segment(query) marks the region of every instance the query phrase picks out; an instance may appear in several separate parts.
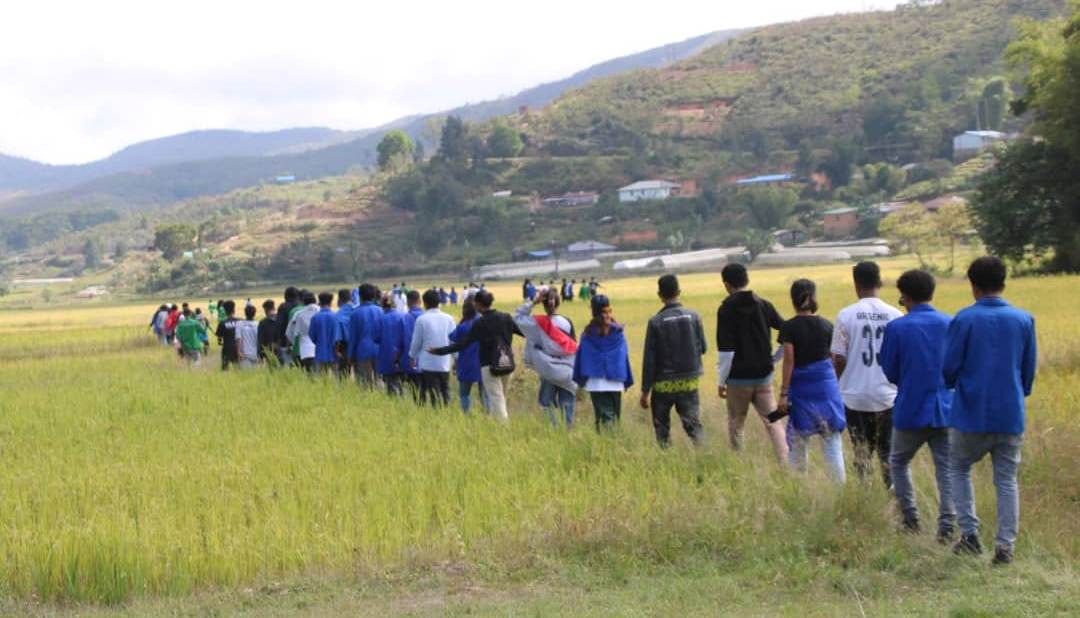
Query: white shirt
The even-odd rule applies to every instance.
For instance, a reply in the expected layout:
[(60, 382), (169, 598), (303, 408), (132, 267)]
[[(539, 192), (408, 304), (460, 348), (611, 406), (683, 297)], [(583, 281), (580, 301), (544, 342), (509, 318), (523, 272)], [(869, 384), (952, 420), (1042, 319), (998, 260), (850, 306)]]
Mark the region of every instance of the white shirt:
[(299, 350), (301, 359), (305, 359), (314, 358), (316, 354), (316, 348), (314, 343), (310, 337), (310, 323), (313, 316), (319, 312), (319, 307), (315, 304), (311, 304), (306, 306), (295, 314), (293, 319), (287, 328), (286, 334), (289, 341), (294, 343), (299, 336)]
[(586, 392), (621, 392), (625, 390), (625, 385), (619, 381), (602, 378), (592, 377), (587, 380), (585, 387)]
[(243, 358), (251, 360), (258, 360), (258, 323), (251, 320), (243, 320), (237, 322), (235, 330), (235, 335), (237, 342), (239, 355)]
[(880, 366), (879, 359), (885, 327), (889, 322), (900, 317), (903, 313), (878, 298), (865, 298), (842, 310), (836, 320), (831, 348), (831, 353), (846, 357), (846, 368), (838, 381), (845, 406), (853, 410), (868, 412), (880, 412), (892, 408), (897, 392), (896, 387), (888, 382)]
[(450, 344), (449, 337), (456, 327), (454, 319), (449, 315), (436, 308), (429, 310), (417, 317), (410, 346), (410, 357), (417, 360), (417, 366), (421, 371), (438, 372), (446, 373), (450, 371), (452, 359), (449, 355), (439, 356), (430, 354), (427, 350), (431, 348), (444, 347)]

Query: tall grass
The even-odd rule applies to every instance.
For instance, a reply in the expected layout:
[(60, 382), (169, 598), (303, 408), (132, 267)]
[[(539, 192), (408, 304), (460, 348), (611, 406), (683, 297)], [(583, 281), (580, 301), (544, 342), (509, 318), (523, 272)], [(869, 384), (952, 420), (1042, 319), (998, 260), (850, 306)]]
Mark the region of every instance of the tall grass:
[[(507, 426), (452, 410), (430, 410), (328, 380), (311, 380), (294, 372), (228, 373), (185, 369), (170, 351), (149, 344), (120, 349), (124, 353), (88, 354), (99, 333), (145, 327), (147, 308), (118, 308), (67, 316), (69, 329), (49, 323), (49, 312), (0, 323), (17, 344), (1, 348), (27, 351), (0, 364), (0, 516), (0, 587), (7, 596), (51, 602), (82, 601), (117, 603), (135, 596), (183, 595), (208, 587), (232, 587), (274, 578), (316, 573), (373, 575), (461, 564), (499, 577), (581, 563), (615, 573), (696, 558), (751, 568), (794, 590), (850, 584), (849, 573), (919, 582), (928, 577), (947, 578), (958, 563), (927, 540), (895, 536), (893, 506), (877, 482), (834, 488), (815, 468), (807, 478), (790, 475), (774, 464), (755, 421), (747, 426), (748, 452), (736, 455), (726, 448), (724, 416), (708, 371), (702, 389), (709, 444), (696, 452), (682, 439), (669, 452), (656, 449), (646, 417), (627, 396), (622, 429), (610, 437), (593, 434), (588, 404), (580, 402), (580, 426), (571, 432), (552, 429), (535, 408), (535, 378), (518, 374), (511, 389), (513, 421)], [(1039, 376), (1021, 474), (1023, 526), (1018, 556), (1064, 566), (1080, 557), (1080, 433), (1074, 427), (1080, 386), (1073, 354), (1078, 337), (1071, 325), (1079, 278), (1018, 280), (1009, 292), (1037, 314), (1045, 368)], [(626, 280), (608, 285), (619, 319), (629, 324), (636, 369), (644, 321), (656, 306), (652, 280)], [(846, 267), (814, 269), (828, 316), (849, 299)], [(700, 309), (712, 329), (718, 277), (701, 275), (684, 278), (688, 304)], [(784, 288), (800, 272), (755, 272), (755, 287), (783, 308)], [(929, 520), (935, 510), (930, 465), (922, 455), (917, 461), (919, 500)], [(986, 531), (993, 527), (993, 493), (986, 470), (980, 470), (977, 489)], [(949, 281), (941, 292), (942, 307), (953, 310), (966, 301), (964, 285)], [(580, 302), (567, 311), (581, 325), (586, 317)], [(495, 292), (509, 299), (510, 287)]]

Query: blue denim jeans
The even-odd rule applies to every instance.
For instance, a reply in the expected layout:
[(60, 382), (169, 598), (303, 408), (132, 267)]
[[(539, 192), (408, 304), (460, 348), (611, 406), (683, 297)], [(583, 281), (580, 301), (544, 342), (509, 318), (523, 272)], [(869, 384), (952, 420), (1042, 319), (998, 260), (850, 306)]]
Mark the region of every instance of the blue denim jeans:
[(842, 484), (846, 483), (846, 475), (841, 432), (826, 432), (804, 436), (794, 431), (788, 431), (789, 449), (788, 457), (790, 466), (797, 471), (805, 472), (808, 465), (808, 445), (811, 438), (815, 435), (820, 436), (827, 474), (835, 483)]
[(950, 460), (952, 483), (961, 533), (965, 535), (978, 534), (980, 522), (976, 514), (974, 491), (970, 468), (989, 454), (992, 462), (994, 483), (997, 495), (997, 510), (998, 528), (995, 543), (996, 547), (1012, 550), (1016, 540), (1019, 526), (1019, 495), (1017, 478), (1023, 440), (1023, 434), (966, 433), (951, 429), (950, 434)]
[(539, 395), (539, 404), (545, 410), (552, 425), (558, 427), (560, 415), (555, 411), (558, 409), (567, 427), (572, 427), (575, 414), (576, 394), (565, 390), (546, 380), (541, 380)]
[(479, 382), (459, 382), (458, 392), (460, 405), (464, 413), (469, 414), (471, 411), (472, 403), (471, 392), (474, 385), (477, 386), (481, 405), (486, 409), (487, 403), (484, 389)]
[(922, 446), (927, 444), (934, 463), (939, 499), (938, 531), (951, 532), (956, 524), (956, 512), (951, 488), (949, 434), (947, 428), (927, 428), (916, 430), (900, 430), (894, 428), (892, 433), (891, 452), (889, 461), (895, 493), (900, 509), (906, 520), (918, 520), (918, 512), (910, 468), (910, 463)]

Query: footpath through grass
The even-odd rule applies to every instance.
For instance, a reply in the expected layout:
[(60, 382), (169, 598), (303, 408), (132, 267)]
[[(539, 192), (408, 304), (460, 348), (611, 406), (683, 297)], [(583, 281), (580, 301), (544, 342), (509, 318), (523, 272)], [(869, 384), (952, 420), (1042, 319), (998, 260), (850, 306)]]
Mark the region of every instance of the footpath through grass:
[[(1080, 339), (1073, 325), (1080, 277), (1017, 280), (1008, 296), (1037, 315), (1043, 365), (1029, 411), (1030, 424), (1021, 469), (1022, 528), (1015, 566), (993, 571), (986, 560), (961, 560), (923, 536), (899, 535), (891, 502), (876, 480), (835, 489), (821, 476), (815, 451), (809, 477), (794, 477), (772, 462), (760, 429), (750, 420), (747, 452), (737, 456), (726, 447), (724, 414), (709, 370), (702, 387), (708, 445), (695, 452), (681, 439), (666, 453), (657, 449), (633, 391), (625, 398), (622, 430), (614, 436), (595, 436), (587, 398), (579, 401), (579, 426), (570, 432), (552, 430), (535, 407), (536, 379), (524, 372), (514, 378), (510, 426), (451, 410), (434, 411), (293, 373), (188, 371), (166, 350), (138, 342), (151, 306), (0, 314), (0, 329), (9, 340), (0, 349), (0, 536), (0, 613), (336, 615), (860, 615), (1065, 615), (1080, 611), (1080, 480), (1080, 431), (1075, 428), (1080, 389), (1074, 352)], [(847, 266), (755, 273), (755, 289), (773, 299), (786, 315), (786, 285), (800, 275), (818, 279), (826, 317), (851, 300)], [(629, 331), (636, 372), (645, 319), (656, 309), (653, 279), (613, 281), (606, 290)], [(711, 333), (720, 288), (716, 275), (685, 277), (687, 304), (700, 310)], [(928, 521), (936, 508), (928, 456), (916, 461), (919, 498)], [(988, 465), (977, 476), (980, 515), (989, 538), (995, 522)], [(938, 303), (950, 312), (968, 302), (964, 284), (945, 282)], [(567, 310), (580, 326), (586, 321), (583, 306)], [(501, 299), (517, 298), (509, 286), (494, 290)], [(102, 334), (114, 331), (132, 339), (114, 341)], [(891, 281), (901, 264), (886, 270)]]

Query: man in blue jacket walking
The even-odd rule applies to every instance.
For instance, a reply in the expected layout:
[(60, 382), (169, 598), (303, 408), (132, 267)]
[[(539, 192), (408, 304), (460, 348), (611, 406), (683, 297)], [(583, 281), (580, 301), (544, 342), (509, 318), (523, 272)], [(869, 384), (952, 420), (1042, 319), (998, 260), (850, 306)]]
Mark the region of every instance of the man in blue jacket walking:
[(1001, 296), (1005, 289), (1006, 267), (1000, 259), (988, 256), (974, 260), (967, 273), (976, 303), (957, 314), (949, 328), (943, 372), (946, 385), (956, 390), (950, 417), (950, 442), (952, 481), (962, 536), (955, 548), (956, 553), (976, 555), (983, 551), (978, 537), (979, 521), (976, 515), (971, 470), (973, 465), (989, 454), (992, 460), (997, 498), (998, 527), (993, 564), (1009, 564), (1012, 560), (1019, 522), (1019, 499), (1017, 477), (1025, 426), (1025, 398), (1031, 394), (1036, 370), (1037, 349), (1034, 320), (1031, 315), (1008, 304)]
[(904, 528), (914, 533), (921, 529), (909, 464), (924, 444), (928, 446), (934, 463), (939, 496), (938, 541), (947, 544), (954, 533), (956, 513), (952, 496), (949, 463), (948, 417), (953, 395), (945, 385), (942, 370), (950, 317), (931, 306), (936, 284), (930, 272), (911, 270), (903, 274), (896, 283), (901, 295), (900, 304), (907, 309), (907, 315), (886, 324), (878, 362), (888, 381), (898, 387), (892, 414), (891, 450), (889, 461), (894, 490), (903, 519)]
[(379, 355), (379, 346), (377, 342), (382, 328), (383, 312), (376, 303), (378, 291), (371, 283), (364, 283), (359, 288), (360, 305), (351, 311), (347, 332), (348, 356), (352, 362), (357, 380), (363, 387), (374, 388), (376, 381), (376, 362)]
[(321, 373), (337, 373), (339, 366), (339, 343), (344, 340), (343, 328), (337, 315), (331, 307), (335, 296), (330, 292), (323, 292), (318, 295), (319, 310), (311, 319), (308, 335), (315, 347), (314, 367)]

